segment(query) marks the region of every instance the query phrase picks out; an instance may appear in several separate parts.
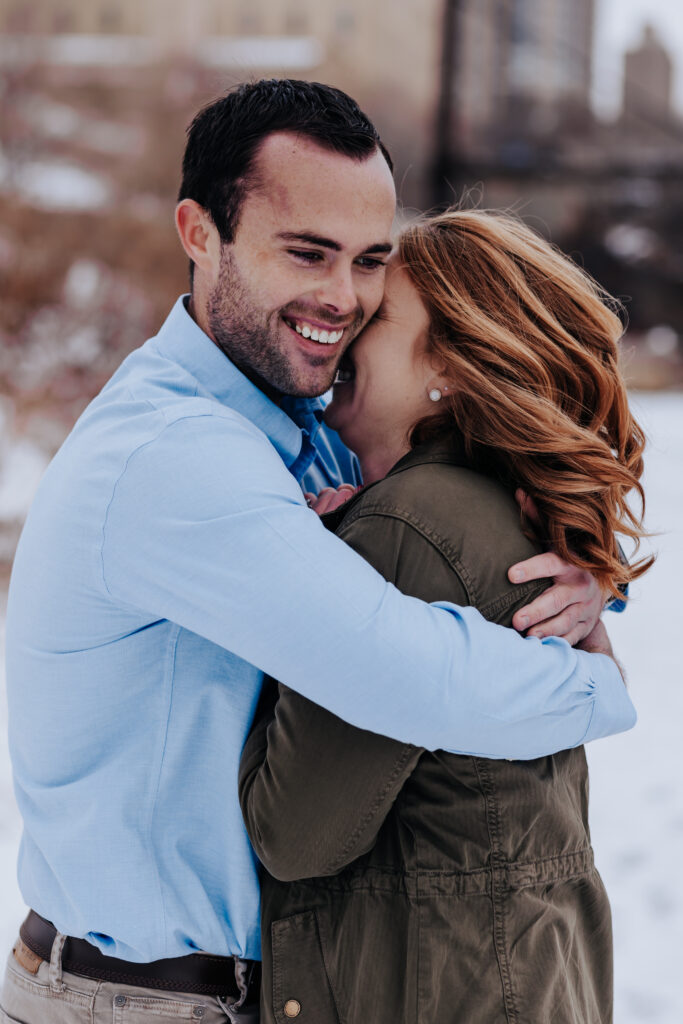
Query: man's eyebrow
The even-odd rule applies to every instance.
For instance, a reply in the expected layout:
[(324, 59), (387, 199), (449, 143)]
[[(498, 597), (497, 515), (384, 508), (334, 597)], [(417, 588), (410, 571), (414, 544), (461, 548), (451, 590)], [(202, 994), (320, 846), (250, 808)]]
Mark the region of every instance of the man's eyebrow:
[[(280, 232), (276, 237), (281, 240), (288, 242), (303, 242), (320, 247), (329, 249), (336, 252), (342, 251), (342, 245), (336, 241), (307, 232)], [(393, 247), (391, 242), (383, 242), (374, 244), (363, 250), (363, 254), (384, 253), (389, 253)]]

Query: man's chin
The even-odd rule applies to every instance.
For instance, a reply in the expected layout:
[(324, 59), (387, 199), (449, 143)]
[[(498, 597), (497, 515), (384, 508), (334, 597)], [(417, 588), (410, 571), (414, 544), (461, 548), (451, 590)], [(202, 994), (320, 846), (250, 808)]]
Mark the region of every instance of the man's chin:
[(292, 389), (286, 393), (292, 397), (309, 398), (319, 397), (330, 391), (333, 385), (337, 371), (337, 364), (332, 368), (327, 366), (324, 373), (314, 374), (309, 371), (308, 373), (302, 372), (295, 382), (292, 382)]
[(287, 393), (289, 397), (300, 398), (316, 398), (321, 397), (329, 392), (333, 386), (334, 376), (325, 384), (319, 384), (306, 386), (302, 384), (301, 386)]

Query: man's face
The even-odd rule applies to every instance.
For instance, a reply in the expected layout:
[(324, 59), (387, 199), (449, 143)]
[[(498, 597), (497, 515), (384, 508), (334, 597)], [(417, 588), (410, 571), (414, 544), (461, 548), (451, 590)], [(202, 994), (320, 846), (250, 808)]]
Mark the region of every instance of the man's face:
[(280, 395), (315, 396), (330, 388), (343, 352), (380, 304), (384, 285), (384, 264), (391, 247), (390, 232), (395, 209), (395, 193), (391, 172), (379, 150), (362, 162), (327, 151), (307, 138), (288, 133), (275, 133), (264, 140), (254, 164), (256, 186), (244, 198), (234, 243), (221, 245), (219, 265), (208, 294), (206, 314), (209, 330), (218, 345), (246, 375), (273, 397)]

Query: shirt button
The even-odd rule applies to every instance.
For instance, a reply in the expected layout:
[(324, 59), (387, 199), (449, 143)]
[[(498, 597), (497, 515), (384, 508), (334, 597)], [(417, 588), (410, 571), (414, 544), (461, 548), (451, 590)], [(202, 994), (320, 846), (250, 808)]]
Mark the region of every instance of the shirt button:
[(196, 1005), (193, 1009), (193, 1016), (196, 1018), (200, 1018), (204, 1017), (206, 1010), (205, 1006), (201, 1005)]
[(117, 995), (114, 999), (114, 1005), (118, 1007), (122, 1007), (126, 1005), (127, 999), (124, 995)]
[(292, 1018), (297, 1017), (301, 1011), (301, 1005), (296, 999), (289, 999), (284, 1006), (284, 1012), (287, 1017)]

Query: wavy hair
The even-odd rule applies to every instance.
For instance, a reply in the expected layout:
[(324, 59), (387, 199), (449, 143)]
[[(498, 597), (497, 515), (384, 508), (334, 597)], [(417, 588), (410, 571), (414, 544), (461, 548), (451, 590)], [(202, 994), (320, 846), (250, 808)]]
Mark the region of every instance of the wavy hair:
[[(645, 501), (642, 485), (644, 434), (630, 413), (625, 383), (618, 366), (618, 342), (623, 332), (617, 303), (584, 271), (514, 216), (492, 212), (452, 210), (421, 220), (403, 230), (398, 241), (399, 258), (427, 308), (431, 322), (428, 346), (452, 386), (437, 415), (420, 421), (411, 434), (412, 445), (458, 428), (475, 463), (496, 473), (510, 487), (522, 487), (533, 499), (539, 512), (543, 541), (567, 561), (590, 571), (605, 590), (616, 596), (619, 587), (642, 575), (653, 564), (653, 556), (627, 566), (620, 557), (617, 533), (640, 542)], [(639, 498), (639, 515), (627, 501), (631, 491)]]

